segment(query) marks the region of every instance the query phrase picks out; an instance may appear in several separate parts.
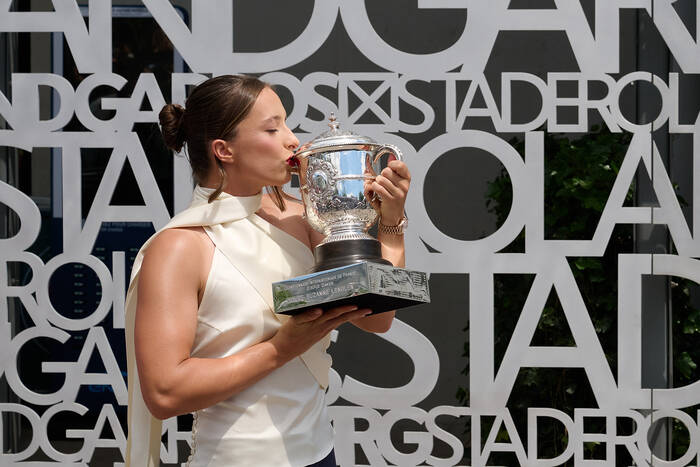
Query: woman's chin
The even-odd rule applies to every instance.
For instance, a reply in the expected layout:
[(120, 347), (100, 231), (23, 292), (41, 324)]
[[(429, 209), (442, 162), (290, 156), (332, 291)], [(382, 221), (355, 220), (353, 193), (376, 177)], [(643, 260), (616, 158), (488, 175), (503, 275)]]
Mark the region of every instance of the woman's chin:
[(286, 173), (283, 179), (278, 185), (279, 186), (283, 185), (291, 181), (292, 175), (290, 172), (286, 172)]

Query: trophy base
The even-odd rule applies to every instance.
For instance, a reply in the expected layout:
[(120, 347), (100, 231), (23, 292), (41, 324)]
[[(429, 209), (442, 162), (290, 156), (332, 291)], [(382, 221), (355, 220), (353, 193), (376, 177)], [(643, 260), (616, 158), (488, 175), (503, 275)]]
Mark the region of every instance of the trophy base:
[(294, 315), (312, 308), (328, 309), (344, 305), (355, 305), (361, 308), (370, 308), (374, 314), (430, 302), (427, 274), (420, 272), (377, 263), (370, 261), (363, 261), (358, 263), (306, 275), (272, 284), (275, 313)]
[(340, 240), (318, 245), (314, 250), (315, 265), (311, 272), (318, 272), (367, 261), (380, 264), (391, 265), (390, 262), (381, 257), (381, 245), (376, 239), (350, 239), (346, 240)]

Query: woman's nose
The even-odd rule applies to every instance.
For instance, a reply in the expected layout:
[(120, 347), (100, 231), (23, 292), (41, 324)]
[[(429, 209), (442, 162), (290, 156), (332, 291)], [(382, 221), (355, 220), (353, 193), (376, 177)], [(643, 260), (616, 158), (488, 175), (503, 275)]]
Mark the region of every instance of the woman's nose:
[(291, 150), (292, 150), (296, 149), (299, 145), (300, 143), (298, 139), (294, 133), (289, 129), (287, 129), (287, 130), (289, 134), (289, 138), (287, 143), (287, 147)]

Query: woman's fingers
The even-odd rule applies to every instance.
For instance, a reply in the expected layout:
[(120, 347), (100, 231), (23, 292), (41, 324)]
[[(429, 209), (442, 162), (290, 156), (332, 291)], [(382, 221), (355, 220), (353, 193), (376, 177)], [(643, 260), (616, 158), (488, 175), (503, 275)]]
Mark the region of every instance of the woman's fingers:
[(372, 185), (372, 190), (375, 194), (379, 196), (379, 200), (382, 202), (394, 200), (395, 196), (392, 192), (390, 192), (388, 188), (381, 183), (378, 178)]
[(323, 314), (323, 310), (320, 308), (314, 308), (298, 314), (292, 318), (299, 324), (301, 324), (313, 321), (319, 317)]
[(406, 199), (406, 192), (392, 183), (390, 180), (380, 175), (376, 180), (372, 187), (382, 198), (382, 202), (379, 208), (382, 221), (385, 225), (396, 225), (402, 217), (404, 212), (404, 206)]
[(410, 175), (404, 163), (395, 160), (393, 165), (385, 168), (375, 179), (372, 188), (379, 193), (390, 198), (403, 199), (408, 191), (410, 184)]
[(347, 305), (343, 306), (332, 308), (328, 310), (319, 318), (319, 322), (327, 322), (345, 314), (354, 311), (358, 308), (356, 305)]
[(364, 308), (359, 310), (355, 304), (333, 308), (325, 312), (319, 308), (315, 308), (296, 315), (284, 324), (271, 340), (278, 349), (282, 358), (292, 358), (301, 354), (333, 330), (345, 322), (355, 320), (371, 313), (370, 309)]
[(393, 184), (397, 188), (406, 194), (410, 186), (410, 178), (406, 178), (402, 176), (397, 172), (389, 168), (386, 168), (381, 172), (380, 177), (385, 178)]
[(378, 192), (382, 194), (382, 199), (401, 199), (405, 197), (406, 193), (401, 186), (396, 184), (388, 178), (381, 175), (375, 179), (375, 183), (373, 185), (373, 189)]
[(346, 322), (352, 321), (363, 317), (368, 315), (372, 313), (372, 310), (367, 308), (364, 308), (353, 311), (344, 313), (326, 322), (329, 327), (329, 331), (336, 328), (342, 324)]
[(411, 177), (410, 176), (410, 172), (407, 166), (403, 161), (393, 160), (388, 163), (387, 167), (396, 173), (401, 177), (410, 181)]
[(320, 324), (324, 324), (328, 325), (334, 323), (333, 328), (342, 323), (371, 313), (371, 309), (364, 308), (360, 309), (355, 305), (346, 305), (338, 307), (332, 308), (324, 312), (319, 307), (300, 314), (296, 316), (298, 323)]

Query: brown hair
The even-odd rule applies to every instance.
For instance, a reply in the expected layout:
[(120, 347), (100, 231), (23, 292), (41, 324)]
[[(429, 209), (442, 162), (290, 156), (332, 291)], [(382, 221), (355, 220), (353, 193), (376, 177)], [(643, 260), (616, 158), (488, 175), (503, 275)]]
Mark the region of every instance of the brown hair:
[[(256, 78), (242, 75), (224, 75), (209, 79), (196, 87), (186, 100), (185, 107), (175, 104), (167, 104), (160, 112), (159, 117), (163, 138), (167, 147), (177, 152), (185, 148), (192, 169), (193, 177), (197, 183), (203, 183), (211, 169), (211, 158), (209, 152), (209, 144), (216, 139), (230, 140), (235, 137), (238, 124), (247, 116), (262, 90), (270, 85)], [(226, 174), (220, 161), (213, 157), (220, 176), (219, 184), (209, 198), (209, 203), (218, 197), (226, 183)], [(267, 187), (281, 211), (285, 209), (282, 192), (279, 187)]]

